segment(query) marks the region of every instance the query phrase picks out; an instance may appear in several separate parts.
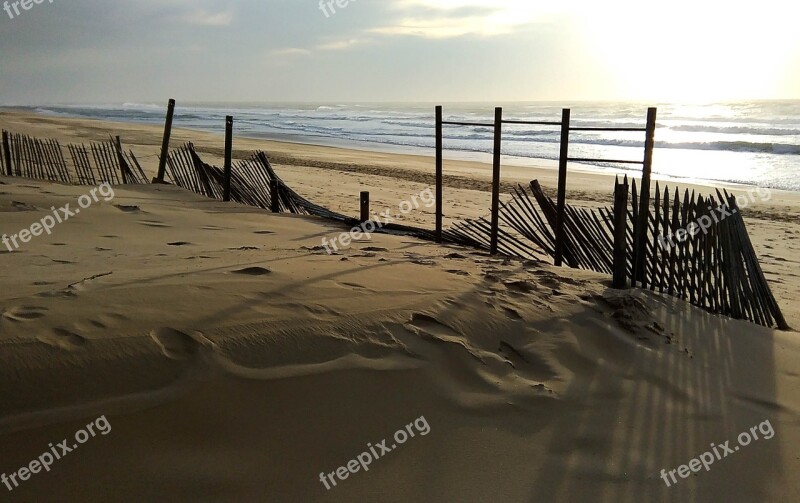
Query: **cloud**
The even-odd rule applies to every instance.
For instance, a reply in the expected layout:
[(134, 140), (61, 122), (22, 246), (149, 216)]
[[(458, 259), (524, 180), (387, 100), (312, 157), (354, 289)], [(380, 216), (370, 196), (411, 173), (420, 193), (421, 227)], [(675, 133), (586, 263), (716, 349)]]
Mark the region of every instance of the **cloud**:
[(521, 27), (544, 20), (553, 15), (564, 11), (568, 6), (573, 6), (585, 0), (568, 0), (560, 2), (535, 2), (531, 0), (494, 0), (490, 2), (486, 0), (399, 0), (393, 9), (399, 14), (399, 19), (389, 24), (367, 30), (374, 34), (411, 36), (432, 39), (444, 39), (471, 35), (480, 36), (494, 36), (512, 33)]
[(310, 55), (311, 51), (307, 49), (293, 47), (289, 47), (270, 51), (269, 54), (273, 56), (303, 56)]
[(343, 50), (349, 49), (359, 45), (363, 45), (369, 42), (369, 39), (351, 38), (349, 39), (344, 39), (327, 42), (321, 44), (316, 47), (317, 49), (330, 51)]
[(230, 26), (233, 21), (233, 15), (229, 12), (211, 12), (203, 10), (197, 10), (188, 14), (183, 17), (183, 21), (189, 24), (201, 26)]

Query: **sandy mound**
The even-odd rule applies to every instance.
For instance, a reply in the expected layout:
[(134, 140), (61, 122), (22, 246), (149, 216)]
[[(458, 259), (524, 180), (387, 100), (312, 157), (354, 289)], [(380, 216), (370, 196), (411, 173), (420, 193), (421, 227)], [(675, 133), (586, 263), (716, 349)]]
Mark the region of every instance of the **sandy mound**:
[[(793, 501), (799, 490), (797, 457), (800, 360), (797, 333), (776, 333), (750, 324), (717, 318), (678, 301), (650, 293), (611, 291), (602, 275), (494, 258), (473, 250), (441, 247), (399, 236), (377, 236), (333, 257), (315, 250), (322, 237), (342, 231), (318, 219), (279, 216), (198, 198), (165, 185), (118, 189), (114, 203), (101, 203), (2, 258), (4, 286), (0, 299), (0, 473), (11, 474), (104, 414), (113, 431), (93, 438), (7, 494), (11, 501), (44, 501), (58, 493), (60, 501), (508, 501)], [(2, 232), (13, 233), (30, 225), (41, 209), (75, 200), (83, 189), (4, 178)], [(659, 475), (767, 420), (775, 427), (775, 438), (760, 440), (668, 488)], [(329, 490), (319, 479), (385, 439), (392, 450)], [(424, 416), (431, 431), (398, 445), (394, 433)], [(19, 212), (10, 200), (32, 209)]]

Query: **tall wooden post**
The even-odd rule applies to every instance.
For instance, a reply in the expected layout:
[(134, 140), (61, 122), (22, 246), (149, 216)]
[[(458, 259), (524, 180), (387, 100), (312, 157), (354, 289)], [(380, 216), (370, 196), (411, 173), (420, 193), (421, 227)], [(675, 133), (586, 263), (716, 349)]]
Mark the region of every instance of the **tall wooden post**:
[(641, 282), (643, 288), (647, 287), (646, 283), (645, 264), (648, 238), (650, 207), (650, 193), (652, 170), (652, 166), (657, 114), (657, 108), (648, 108), (646, 131), (645, 151), (641, 184), (638, 217), (638, 221), (634, 223), (637, 227), (635, 247), (636, 251), (634, 255), (636, 259), (634, 266), (634, 287), (637, 281)]
[(562, 266), (565, 241), (565, 227), (564, 223), (565, 219), (566, 194), (567, 172), (569, 149), (569, 141), (571, 109), (562, 109), (561, 138), (559, 164), (559, 176), (558, 185), (557, 204), (556, 227), (555, 231), (556, 235), (555, 258), (554, 262), (556, 266)]
[(271, 209), (272, 213), (280, 213), (279, 188), (277, 178), (270, 181), (270, 195)]
[(435, 230), (436, 243), (442, 243), (443, 211), (443, 110), (442, 106), (436, 106), (436, 164), (435, 168), (436, 188)]
[(613, 288), (620, 289), (626, 288), (627, 284), (627, 244), (626, 240), (627, 228), (627, 215), (629, 187), (627, 175), (626, 174), (623, 185), (619, 183), (618, 177), (615, 184), (614, 211), (614, 232), (613, 265)]
[(118, 163), (120, 168), (121, 178), (123, 184), (128, 184), (127, 163), (123, 154), (120, 136), (115, 136), (115, 146), (117, 153)]
[(224, 191), (223, 200), (227, 202), (231, 200), (231, 187), (232, 165), (232, 148), (233, 126), (233, 116), (226, 116), (226, 123), (225, 149), (224, 160)]
[(367, 190), (360, 193), (360, 222), (363, 223), (370, 221), (370, 194)]
[(13, 171), (11, 161), (11, 153), (10, 146), (9, 135), (7, 131), (2, 131), (2, 136), (3, 154), (7, 172), (7, 176), (13, 176)]
[(156, 183), (163, 183), (164, 179), (168, 153), (175, 106), (175, 99), (170, 99), (168, 103), (168, 109), (166, 118), (160, 159), (157, 177), (154, 181)]
[(495, 112), (493, 164), (492, 205), (491, 214), (491, 236), (490, 253), (493, 255), (498, 253), (499, 239), (499, 210), (501, 167), (502, 139), (502, 131), (503, 109), (500, 107), (496, 107)]

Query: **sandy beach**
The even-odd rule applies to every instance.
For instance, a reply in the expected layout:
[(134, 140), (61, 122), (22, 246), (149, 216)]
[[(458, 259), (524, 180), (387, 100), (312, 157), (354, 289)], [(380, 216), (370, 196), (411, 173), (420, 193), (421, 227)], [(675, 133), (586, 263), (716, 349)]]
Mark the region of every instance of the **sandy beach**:
[[(331, 256), (320, 250), (321, 240), (344, 230), (323, 219), (280, 214), (208, 199), (168, 185), (114, 186), (112, 194), (12, 253), (0, 248), (0, 431), (1, 473), (15, 473), (65, 438), (73, 449), (49, 468), (1, 489), (4, 501), (109, 501), (390, 501), (616, 502), (797, 501), (800, 497), (800, 344), (797, 331), (782, 332), (712, 315), (674, 298), (640, 290), (614, 291), (607, 276), (530, 261), (506, 260), (467, 248), (437, 245), (407, 237), (377, 234)], [(288, 185), (317, 204), (356, 216), (359, 191), (370, 190), (374, 208), (390, 208), (433, 185), (433, 158), (235, 137), (234, 157), (241, 160), (262, 149)], [(743, 213), (763, 269), (791, 327), (800, 327), (800, 193), (774, 190), (768, 200), (754, 201)], [(87, 143), (118, 135), (154, 176), (163, 129), (155, 126), (45, 116), (0, 110), (0, 129), (71, 143)], [(0, 176), (0, 233), (15, 234), (54, 208), (73, 203), (90, 188)], [(491, 168), (480, 162), (448, 161), (445, 166), (446, 222), (489, 213)], [(577, 169), (569, 173), (569, 203), (593, 207), (612, 205), (613, 177)], [(171, 146), (191, 141), (207, 163), (222, 165), (223, 136), (176, 128)], [(537, 178), (548, 191), (557, 186), (555, 170), (506, 166), (503, 172), (504, 192)], [(734, 452), (668, 485), (670, 472), (728, 441)], [(102, 416), (111, 430), (76, 443), (74, 434)], [(405, 223), (432, 227), (433, 209), (423, 207), (403, 217)], [(369, 451), (372, 463), (343, 478), (336, 471)], [(376, 457), (370, 449), (385, 439), (390, 451)], [(747, 445), (739, 440), (743, 432), (759, 437)], [(680, 185), (708, 194), (711, 187)], [(397, 430), (415, 435), (400, 443)], [(735, 195), (749, 188), (730, 186)]]

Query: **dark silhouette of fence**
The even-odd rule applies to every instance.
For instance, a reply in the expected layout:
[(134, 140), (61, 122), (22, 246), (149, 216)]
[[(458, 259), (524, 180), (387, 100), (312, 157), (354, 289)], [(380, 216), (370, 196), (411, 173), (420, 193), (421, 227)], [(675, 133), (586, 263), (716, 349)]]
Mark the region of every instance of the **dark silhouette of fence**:
[(133, 151), (127, 152), (123, 151), (119, 137), (111, 139), (107, 142), (90, 144), (88, 148), (84, 145), (67, 145), (70, 162), (66, 160), (62, 146), (55, 140), (43, 140), (20, 134), (13, 134), (3, 131), (0, 161), (3, 173), (9, 176), (18, 176), (81, 185), (98, 185), (104, 182), (115, 184), (140, 184), (149, 183)]
[[(682, 298), (711, 312), (782, 329), (789, 328), (772, 293), (758, 261), (735, 198), (725, 191), (709, 196), (697, 195), (685, 190), (682, 199), (677, 191), (656, 184), (655, 195), (642, 214), (634, 179), (629, 202), (627, 176), (623, 183), (616, 182), (615, 191), (622, 203), (613, 208), (588, 209), (565, 206), (563, 257), (569, 266), (615, 275), (615, 287), (622, 288), (635, 282), (637, 261), (642, 268), (639, 277), (644, 288)], [(547, 197), (537, 181), (532, 181), (529, 191), (520, 186), (510, 201), (501, 207), (500, 215), (503, 222), (551, 256), (555, 256), (555, 233), (557, 204)], [(643, 217), (648, 224), (641, 239), (637, 239), (637, 224)], [(635, 242), (645, 242), (644, 254), (636, 256)]]
[[(559, 175), (555, 221), (555, 244), (554, 259), (555, 265), (560, 266), (563, 262), (565, 235), (564, 227), (568, 166), (568, 162), (598, 162), (627, 165), (642, 165), (643, 169), (641, 198), (642, 208), (647, 206), (650, 195), (650, 183), (655, 137), (657, 108), (648, 108), (646, 125), (642, 127), (580, 127), (571, 125), (571, 109), (563, 109), (561, 121), (534, 121), (503, 119), (503, 107), (495, 108), (495, 118), (493, 123), (483, 122), (447, 121), (443, 119), (443, 106), (437, 106), (435, 111), (436, 129), (436, 231), (437, 240), (441, 242), (443, 217), (443, 126), (487, 127), (493, 129), (493, 171), (490, 236), (490, 250), (493, 254), (498, 252), (500, 234), (499, 221), (502, 138), (502, 129), (504, 124), (556, 127), (560, 129)], [(623, 132), (645, 132), (644, 146), (644, 156), (642, 161), (634, 160), (579, 158), (569, 156), (570, 131)], [(635, 257), (644, 252), (644, 242), (637, 241), (635, 247), (636, 252)], [(640, 221), (637, 225), (641, 230), (644, 224)], [(636, 271), (642, 266), (636, 261)]]
[[(444, 121), (442, 107), (436, 107), (436, 222), (434, 231), (405, 225), (369, 221), (369, 193), (360, 194), (360, 218), (349, 217), (311, 202), (287, 186), (274, 171), (265, 152), (257, 152), (245, 160), (232, 164), (233, 116), (226, 117), (225, 160), (223, 169), (203, 162), (191, 143), (169, 152), (169, 144), (175, 101), (170, 99), (158, 172), (152, 183), (170, 183), (207, 197), (271, 210), (322, 217), (351, 227), (366, 226), (377, 232), (400, 233), (428, 240), (471, 246), (507, 256), (536, 259), (548, 254), (556, 263), (611, 274), (618, 289), (636, 285), (679, 297), (707, 310), (767, 326), (789, 329), (762, 271), (735, 199), (726, 192), (706, 197), (685, 191), (682, 200), (677, 192), (656, 185), (655, 196), (651, 199), (650, 182), (657, 110), (649, 108), (645, 128), (572, 127), (570, 109), (563, 109), (561, 121), (524, 121), (503, 119), (502, 107), (495, 110), (495, 123)], [(148, 183), (134, 152), (124, 153), (119, 136), (106, 143), (67, 146), (72, 166), (65, 159), (61, 146), (55, 140), (40, 140), (3, 131), (0, 161), (4, 174), (86, 185)], [(494, 136), (492, 201), (490, 217), (455, 221), (449, 229), (443, 229), (443, 129), (443, 125), (493, 127)], [(529, 190), (519, 185), (508, 202), (500, 202), (502, 131), (503, 124), (521, 124), (561, 128), (558, 190), (555, 202), (545, 195), (538, 181), (531, 182)], [(626, 179), (615, 185), (614, 208), (587, 209), (566, 205), (567, 169), (568, 162), (600, 162), (643, 165), (643, 175), (640, 191)], [(569, 133), (573, 131), (636, 131), (645, 133), (643, 161), (569, 157)], [(664, 247), (664, 237), (686, 232), (693, 222), (710, 222), (705, 231)]]

